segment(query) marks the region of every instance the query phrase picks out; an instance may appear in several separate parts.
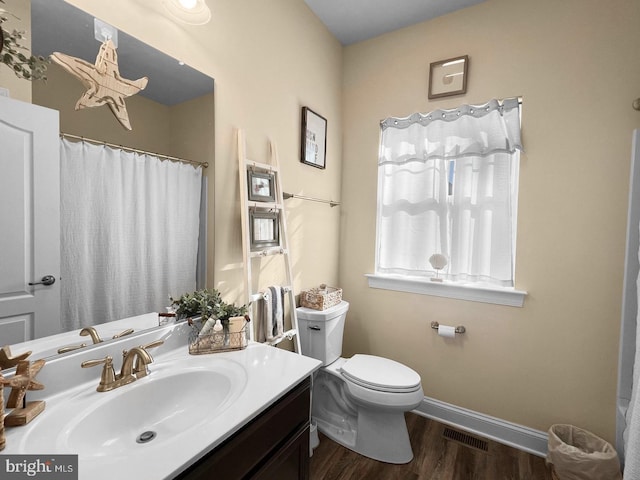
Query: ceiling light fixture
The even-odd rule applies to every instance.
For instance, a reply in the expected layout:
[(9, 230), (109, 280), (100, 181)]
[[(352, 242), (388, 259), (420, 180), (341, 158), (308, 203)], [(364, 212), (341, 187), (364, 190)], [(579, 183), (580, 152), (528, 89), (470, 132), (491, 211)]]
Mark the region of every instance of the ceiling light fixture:
[(163, 0), (163, 4), (171, 15), (178, 20), (184, 23), (192, 25), (203, 25), (209, 22), (211, 18), (211, 12), (204, 0)]
[(191, 10), (195, 8), (198, 2), (197, 0), (179, 0), (180, 5), (186, 9), (189, 10)]

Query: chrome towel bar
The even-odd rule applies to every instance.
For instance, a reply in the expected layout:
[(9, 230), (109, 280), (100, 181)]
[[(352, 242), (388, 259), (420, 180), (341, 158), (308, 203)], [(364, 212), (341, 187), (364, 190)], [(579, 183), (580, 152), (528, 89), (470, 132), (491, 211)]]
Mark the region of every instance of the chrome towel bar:
[(331, 207), (340, 206), (342, 203), (331, 200), (327, 200), (318, 198), (283, 192), (283, 198), (284, 200), (292, 198), (323, 203), (329, 204)]

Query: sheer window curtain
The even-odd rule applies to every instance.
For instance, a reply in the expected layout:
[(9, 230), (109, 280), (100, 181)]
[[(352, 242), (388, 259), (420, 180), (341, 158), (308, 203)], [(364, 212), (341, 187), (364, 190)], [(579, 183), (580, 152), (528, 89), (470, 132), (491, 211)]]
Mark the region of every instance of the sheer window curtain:
[(480, 106), (466, 105), (454, 110), (437, 110), (428, 114), (415, 114), (406, 118), (389, 118), (382, 122), (379, 168), (376, 267), (376, 273), (428, 277), (435, 274), (428, 260), (433, 253), (442, 253), (450, 259), (443, 276), (451, 280), (482, 282), (508, 287), (514, 286), (515, 218), (519, 152), (522, 148), (520, 136), (520, 110), (518, 98), (492, 101)]
[(63, 139), (61, 145), (61, 256), (62, 326), (65, 331), (149, 312), (162, 311), (169, 303), (169, 295), (177, 296), (195, 289), (202, 170), (187, 164), (161, 160), (153, 156), (134, 153), (86, 142), (73, 142)]

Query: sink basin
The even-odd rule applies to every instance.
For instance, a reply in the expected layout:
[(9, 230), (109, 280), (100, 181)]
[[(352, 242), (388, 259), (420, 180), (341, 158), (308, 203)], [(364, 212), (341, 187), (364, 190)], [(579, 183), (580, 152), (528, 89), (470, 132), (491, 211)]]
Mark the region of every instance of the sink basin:
[(107, 457), (112, 461), (116, 458), (135, 455), (136, 449), (154, 448), (185, 434), (224, 413), (244, 390), (247, 382), (246, 372), (242, 366), (228, 359), (209, 359), (205, 366), (202, 360), (171, 362), (150, 366), (151, 375), (109, 392), (98, 392), (85, 386), (81, 392), (69, 397), (57, 397), (54, 405), (48, 404), (44, 412), (32, 422), (32, 427), (22, 440), (23, 445), (32, 451), (80, 454), (85, 459)]

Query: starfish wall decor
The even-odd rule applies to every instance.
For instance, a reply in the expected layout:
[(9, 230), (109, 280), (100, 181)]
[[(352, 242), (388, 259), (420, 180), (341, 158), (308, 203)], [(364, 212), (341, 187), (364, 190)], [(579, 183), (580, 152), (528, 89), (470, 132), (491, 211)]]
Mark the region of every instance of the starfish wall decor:
[(107, 104), (123, 127), (132, 131), (124, 99), (138, 93), (145, 88), (148, 82), (148, 77), (143, 77), (135, 81), (122, 78), (119, 73), (118, 58), (114, 44), (111, 40), (106, 40), (101, 46), (94, 65), (79, 58), (70, 56), (59, 52), (51, 53), (51, 60), (79, 79), (87, 89), (75, 105), (76, 110), (88, 107), (97, 107)]

